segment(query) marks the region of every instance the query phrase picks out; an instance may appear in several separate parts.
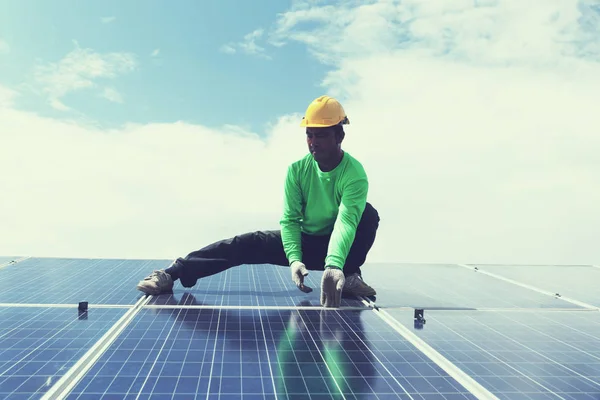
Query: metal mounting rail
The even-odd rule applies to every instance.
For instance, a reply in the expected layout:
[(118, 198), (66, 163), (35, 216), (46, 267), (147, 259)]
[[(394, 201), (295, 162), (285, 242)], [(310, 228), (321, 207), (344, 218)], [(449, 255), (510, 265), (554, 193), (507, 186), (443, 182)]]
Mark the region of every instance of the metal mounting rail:
[(50, 388), (41, 399), (44, 400), (56, 400), (66, 398), (70, 391), (74, 388), (100, 357), (109, 347), (133, 319), (138, 312), (143, 308), (144, 304), (150, 300), (151, 296), (146, 296), (139, 299), (136, 304), (123, 315), (66, 373)]

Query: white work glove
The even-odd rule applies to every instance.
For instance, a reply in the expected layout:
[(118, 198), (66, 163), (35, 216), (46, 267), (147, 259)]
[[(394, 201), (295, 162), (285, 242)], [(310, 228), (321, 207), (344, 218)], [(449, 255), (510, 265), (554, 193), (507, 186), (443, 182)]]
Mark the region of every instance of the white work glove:
[(304, 276), (308, 275), (308, 271), (303, 263), (299, 261), (294, 261), (290, 266), (292, 279), (298, 288), (302, 291), (306, 293), (312, 292), (313, 288), (304, 285)]
[(326, 268), (322, 276), (321, 289), (321, 305), (327, 307), (339, 307), (341, 302), (341, 296), (343, 287), (345, 283), (345, 277), (343, 271), (335, 267), (330, 268)]

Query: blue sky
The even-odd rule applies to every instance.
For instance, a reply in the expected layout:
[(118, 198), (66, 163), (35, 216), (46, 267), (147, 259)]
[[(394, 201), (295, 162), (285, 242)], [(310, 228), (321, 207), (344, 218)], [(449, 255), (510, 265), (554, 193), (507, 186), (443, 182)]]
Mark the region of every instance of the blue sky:
[[(324, 92), (320, 85), (327, 67), (307, 55), (306, 48), (298, 44), (279, 47), (262, 44), (269, 58), (244, 53), (228, 54), (221, 49), (229, 43), (241, 42), (244, 36), (262, 27), (266, 28), (274, 23), (276, 14), (286, 11), (287, 2), (272, 0), (253, 2), (222, 0), (163, 2), (119, 1), (85, 2), (60, 1), (50, 2), (40, 0), (3, 2), (0, 6), (0, 35), (10, 46), (10, 59), (0, 59), (0, 83), (10, 87), (24, 87), (32, 83), (34, 66), (58, 62), (77, 46), (100, 54), (115, 53), (130, 53), (136, 66), (112, 79), (98, 79), (99, 88), (72, 91), (62, 98), (64, 104), (74, 109), (70, 117), (82, 114), (104, 126), (117, 126), (126, 122), (170, 122), (180, 120), (216, 127), (226, 124), (234, 124), (259, 133), (279, 115), (302, 111), (310, 100)], [(48, 105), (45, 98), (25, 90), (17, 103), (22, 108), (51, 116), (66, 116)], [(111, 87), (121, 95), (123, 103), (111, 102), (100, 96), (103, 85)]]
[(540, 263), (598, 263), (600, 259), (600, 185), (597, 109), (600, 90), (600, 8), (597, 0), (455, 0), (433, 1), (412, 0), (326, 1), (317, 0), (89, 2), (16, 0), (0, 2), (0, 186), (4, 194), (0, 207), (0, 255), (175, 258), (215, 240), (256, 229), (277, 229), (281, 211), (283, 177), (288, 165), (308, 153), (299, 119), (311, 100), (324, 93), (339, 97), (350, 119), (342, 148), (362, 162), (369, 177), (369, 199), (383, 219), (368, 260), (391, 262)]

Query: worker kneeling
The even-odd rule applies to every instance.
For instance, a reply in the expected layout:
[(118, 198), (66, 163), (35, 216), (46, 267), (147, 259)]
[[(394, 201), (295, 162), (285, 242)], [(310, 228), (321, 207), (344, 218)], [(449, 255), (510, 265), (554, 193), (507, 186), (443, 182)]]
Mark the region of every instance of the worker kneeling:
[(345, 135), (343, 125), (350, 123), (342, 106), (336, 99), (322, 95), (310, 104), (300, 126), (305, 127), (309, 154), (289, 166), (284, 187), (284, 203), (283, 214), (280, 222), (281, 230), (250, 232), (216, 242), (176, 260), (165, 270), (155, 271), (137, 285), (137, 289), (147, 294), (155, 295), (172, 291), (174, 281), (179, 279), (184, 287), (192, 287), (200, 279), (243, 264), (272, 264), (290, 267), (292, 279), (300, 290), (308, 293), (313, 289), (303, 284), (309, 269), (324, 271), (321, 282), (321, 306), (339, 307), (342, 295), (375, 296), (375, 290), (363, 281), (360, 268), (364, 263), (375, 239), (380, 219), (377, 211), (367, 201), (368, 179), (362, 164), (340, 147)]

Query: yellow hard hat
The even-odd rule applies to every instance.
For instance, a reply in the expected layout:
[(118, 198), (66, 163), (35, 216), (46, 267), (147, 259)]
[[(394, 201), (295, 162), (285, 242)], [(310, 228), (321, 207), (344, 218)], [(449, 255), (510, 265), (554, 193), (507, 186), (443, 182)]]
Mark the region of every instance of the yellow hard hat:
[(334, 126), (340, 124), (349, 124), (349, 121), (341, 104), (335, 99), (325, 95), (317, 98), (309, 105), (301, 122), (300, 126), (305, 127), (325, 127)]

